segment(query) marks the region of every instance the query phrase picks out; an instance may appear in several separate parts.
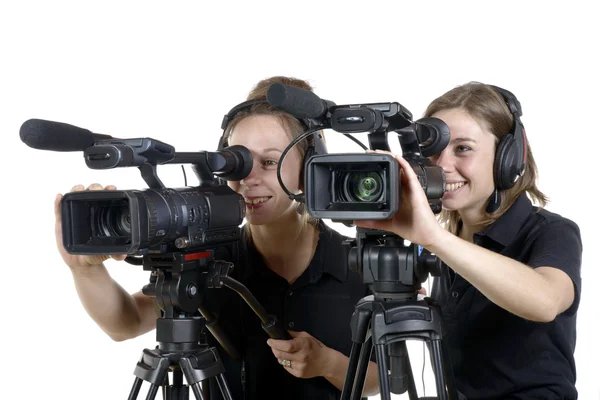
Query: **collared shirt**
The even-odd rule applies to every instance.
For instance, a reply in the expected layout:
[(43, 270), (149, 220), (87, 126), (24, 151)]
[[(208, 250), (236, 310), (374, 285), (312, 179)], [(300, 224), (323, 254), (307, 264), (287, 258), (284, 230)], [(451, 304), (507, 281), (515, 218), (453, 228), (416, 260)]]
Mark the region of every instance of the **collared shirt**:
[[(309, 266), (299, 278), (290, 286), (286, 280), (269, 269), (256, 249), (250, 244), (245, 251), (246, 262), (242, 267), (237, 278), (248, 288), (269, 314), (274, 315), (285, 330), (305, 331), (329, 347), (349, 356), (352, 344), (350, 324), (352, 314), (358, 301), (369, 294), (367, 286), (363, 284), (360, 275), (348, 268), (346, 251), (342, 245), (345, 237), (321, 222), (318, 245)], [(261, 327), (260, 321), (254, 313), (236, 294), (222, 301), (219, 321), (243, 356), (243, 361), (234, 361), (218, 346), (226, 371), (226, 378), (234, 399), (338, 399), (341, 392), (323, 377), (307, 379), (296, 378), (279, 365), (271, 349), (266, 343), (268, 336)]]
[(577, 399), (574, 351), (576, 339), (576, 314), (580, 300), (582, 243), (578, 226), (574, 222), (554, 213), (533, 207), (527, 196), (523, 194), (515, 200), (509, 210), (485, 230), (474, 235), (474, 243), (495, 252), (523, 263), (533, 268), (548, 266), (562, 270), (570, 277), (574, 285), (575, 299), (571, 307), (549, 323), (533, 322), (517, 316), (494, 304), (463, 278), (444, 265), (441, 276), (435, 280), (431, 296), (441, 304), (444, 318), (444, 342), (449, 352), (449, 359), (458, 390), (469, 399)]

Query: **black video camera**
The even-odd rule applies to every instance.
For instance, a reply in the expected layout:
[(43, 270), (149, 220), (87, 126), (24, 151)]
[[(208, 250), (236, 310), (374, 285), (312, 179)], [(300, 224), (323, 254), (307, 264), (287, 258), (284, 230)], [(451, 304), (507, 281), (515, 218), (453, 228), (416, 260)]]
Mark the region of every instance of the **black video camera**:
[[(268, 87), (267, 98), (270, 104), (298, 118), (310, 119), (313, 123), (310, 130), (293, 141), (287, 150), (307, 136), (323, 129), (332, 129), (345, 135), (366, 149), (364, 145), (349, 134), (367, 132), (370, 150), (390, 150), (387, 137), (390, 132), (396, 132), (402, 151), (402, 157), (407, 160), (417, 175), (434, 214), (441, 212), (441, 201), (445, 188), (445, 178), (442, 168), (435, 165), (427, 158), (442, 151), (448, 144), (450, 136), (449, 128), (442, 120), (435, 118), (424, 118), (413, 122), (411, 112), (397, 102), (385, 103), (357, 104), (337, 106), (332, 102), (321, 99), (311, 91), (276, 83)], [(401, 199), (401, 191), (399, 165), (392, 155), (379, 153), (339, 154), (321, 154), (312, 156), (305, 166), (304, 186), (307, 211), (313, 217), (343, 221), (390, 218), (398, 209)]]
[[(101, 141), (83, 151), (88, 168), (97, 169), (136, 166), (140, 168), (144, 179), (150, 188), (146, 190), (67, 192), (62, 201), (63, 243), (70, 254), (138, 254), (189, 251), (199, 248), (239, 239), (239, 228), (245, 215), (245, 205), (242, 197), (216, 179), (215, 174), (225, 179), (239, 180), (247, 175), (252, 167), (251, 153), (241, 146), (231, 147), (221, 152), (175, 153), (173, 147), (151, 138)], [(200, 186), (175, 189), (165, 188), (156, 175), (156, 165), (160, 163), (192, 163), (200, 182)]]
[[(120, 167), (137, 167), (150, 189), (144, 190), (109, 190), (74, 192), (64, 194), (61, 204), (63, 235), (63, 245), (70, 254), (120, 254), (139, 255), (178, 252), (186, 253), (220, 244), (239, 240), (239, 228), (245, 216), (244, 198), (224, 184), (222, 180), (241, 180), (249, 174), (252, 168), (252, 156), (244, 146), (232, 146), (218, 152), (176, 152), (172, 146), (151, 138), (116, 139), (106, 135), (94, 134), (87, 130), (59, 122), (32, 119), (25, 122), (21, 128), (21, 139), (31, 147), (44, 150), (63, 151), (83, 151), (85, 162), (90, 169), (106, 169)], [(200, 183), (198, 187), (166, 188), (157, 176), (157, 164), (181, 164), (190, 163)]]

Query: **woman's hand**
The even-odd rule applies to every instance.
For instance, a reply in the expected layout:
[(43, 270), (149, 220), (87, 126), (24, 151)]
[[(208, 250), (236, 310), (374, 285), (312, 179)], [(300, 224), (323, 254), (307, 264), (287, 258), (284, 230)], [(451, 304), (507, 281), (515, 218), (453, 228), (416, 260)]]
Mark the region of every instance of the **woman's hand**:
[[(110, 258), (117, 260), (124, 260), (127, 255), (73, 255), (68, 253), (64, 247), (62, 235), (61, 202), (63, 196), (61, 194), (57, 194), (54, 204), (55, 219), (55, 237), (58, 250), (65, 263), (75, 272), (85, 272), (85, 270), (91, 266), (102, 264), (106, 260)], [(116, 190), (116, 186), (110, 185), (103, 187), (98, 184), (92, 184), (86, 189), (84, 189), (83, 185), (77, 185), (72, 188), (72, 192), (87, 190)]]
[(330, 349), (317, 339), (306, 332), (300, 332), (288, 331), (293, 338), (290, 340), (280, 340), (270, 339), (266, 342), (271, 348), (279, 363), (291, 374), (299, 378), (309, 378), (326, 375), (328, 366), (330, 360), (329, 353), (334, 350)]
[[(355, 220), (354, 224), (359, 227), (383, 230), (394, 233), (412, 243), (418, 244), (427, 248), (436, 242), (438, 235), (446, 232), (440, 225), (430, 207), (424, 191), (414, 171), (408, 162), (400, 156), (394, 155), (401, 168), (401, 199), (398, 211), (390, 218), (386, 220)], [(382, 152), (390, 154), (389, 152)]]

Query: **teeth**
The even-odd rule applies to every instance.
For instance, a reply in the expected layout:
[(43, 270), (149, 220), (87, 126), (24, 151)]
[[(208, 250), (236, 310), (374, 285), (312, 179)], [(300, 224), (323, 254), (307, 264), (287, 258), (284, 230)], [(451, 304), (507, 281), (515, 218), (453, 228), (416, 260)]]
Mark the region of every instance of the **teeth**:
[(245, 203), (248, 204), (254, 205), (265, 202), (271, 198), (269, 197), (259, 197), (261, 198), (249, 199), (245, 199)]
[(458, 189), (464, 186), (465, 184), (465, 182), (457, 182), (459, 183), (446, 184), (446, 186), (445, 190), (448, 191), (453, 191)]

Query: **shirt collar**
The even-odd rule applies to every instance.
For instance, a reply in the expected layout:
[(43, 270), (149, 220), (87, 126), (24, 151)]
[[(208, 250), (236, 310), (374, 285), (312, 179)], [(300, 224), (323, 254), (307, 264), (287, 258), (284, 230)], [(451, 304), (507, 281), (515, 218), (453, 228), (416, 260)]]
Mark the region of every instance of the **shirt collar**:
[[(308, 268), (309, 276), (309, 283), (315, 283), (320, 279), (323, 273), (327, 273), (341, 282), (346, 282), (348, 271), (347, 255), (342, 246), (343, 237), (339, 233), (328, 226), (323, 221), (319, 221), (319, 241), (314, 255)], [(346, 257), (340, 261), (339, 257)], [(328, 251), (325, 251), (326, 246)]]
[(513, 240), (528, 218), (532, 209), (532, 204), (526, 194), (527, 193), (522, 193), (514, 202), (509, 209), (488, 227), (484, 230), (475, 234), (474, 236), (479, 238), (486, 237), (505, 247)]
[[(309, 283), (313, 284), (319, 281), (323, 273), (327, 273), (341, 282), (345, 282), (348, 274), (347, 252), (342, 247), (343, 236), (339, 233), (328, 226), (323, 221), (319, 221), (319, 239), (315, 253), (305, 273), (307, 274)], [(248, 262), (245, 277), (258, 273), (264, 275), (271, 275), (273, 272), (267, 268), (262, 258), (254, 246), (246, 242), (245, 250)], [(245, 229), (243, 229), (243, 241), (247, 241)], [(345, 257), (342, 261), (338, 257)]]

